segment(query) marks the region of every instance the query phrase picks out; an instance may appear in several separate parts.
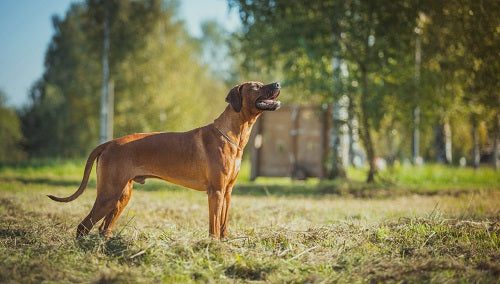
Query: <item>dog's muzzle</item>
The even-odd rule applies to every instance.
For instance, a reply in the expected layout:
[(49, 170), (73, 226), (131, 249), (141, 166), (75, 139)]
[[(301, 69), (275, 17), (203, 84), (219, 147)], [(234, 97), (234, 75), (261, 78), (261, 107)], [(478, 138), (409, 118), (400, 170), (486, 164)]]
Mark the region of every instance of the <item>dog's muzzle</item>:
[(263, 86), (260, 91), (264, 94), (256, 100), (255, 104), (257, 109), (265, 111), (267, 110), (272, 111), (279, 109), (281, 104), (280, 101), (274, 100), (279, 96), (280, 92), (280, 84), (277, 82)]

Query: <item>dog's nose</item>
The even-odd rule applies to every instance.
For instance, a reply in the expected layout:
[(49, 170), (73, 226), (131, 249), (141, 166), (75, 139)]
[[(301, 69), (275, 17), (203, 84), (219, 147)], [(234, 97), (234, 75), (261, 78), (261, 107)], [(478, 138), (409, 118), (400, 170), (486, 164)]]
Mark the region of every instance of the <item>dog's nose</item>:
[(274, 85), (274, 88), (280, 88), (280, 83), (278, 82), (276, 82), (272, 85)]

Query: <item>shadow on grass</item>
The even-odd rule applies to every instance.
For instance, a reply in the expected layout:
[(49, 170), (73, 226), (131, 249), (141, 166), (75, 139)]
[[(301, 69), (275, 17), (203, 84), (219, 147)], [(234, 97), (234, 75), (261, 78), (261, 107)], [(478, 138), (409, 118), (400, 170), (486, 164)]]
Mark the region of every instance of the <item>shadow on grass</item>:
[(76, 239), (76, 243), (79, 248), (86, 252), (96, 253), (107, 257), (107, 258), (115, 260), (122, 264), (126, 263), (128, 264), (141, 262), (143, 254), (138, 254), (132, 250), (135, 243), (133, 239), (124, 236), (120, 234), (116, 235), (112, 237), (108, 240), (100, 234), (92, 234), (82, 238)]
[[(0, 183), (21, 183), (25, 185), (41, 185), (61, 187), (74, 187), (75, 189), (79, 187), (81, 183), (81, 180), (71, 179), (66, 179), (33, 177), (15, 176), (13, 177), (0, 177)], [(145, 191), (176, 191), (181, 190), (184, 188), (164, 181), (148, 179), (145, 184), (134, 183), (134, 189)], [(87, 185), (87, 188), (96, 188), (96, 183), (95, 179), (90, 179)]]
[[(342, 181), (333, 181), (335, 182), (321, 183), (291, 182), (286, 184), (282, 184), (245, 182), (237, 183), (233, 190), (233, 194), (238, 195), (246, 195), (259, 197), (274, 196), (295, 196), (320, 197), (326, 194), (335, 194), (340, 195), (345, 193), (341, 190)], [(147, 179), (145, 184), (140, 184), (134, 183), (134, 189), (145, 191), (179, 191), (192, 190), (170, 183), (156, 179)]]
[(384, 199), (410, 195), (433, 196), (437, 195), (444, 196), (457, 196), (483, 191), (488, 191), (487, 189), (475, 188), (470, 189), (458, 188), (440, 188), (414, 187), (398, 185), (394, 183), (381, 181), (371, 184), (360, 181), (346, 180), (337, 180), (321, 181), (316, 183), (290, 182), (289, 184), (255, 183), (249, 182), (237, 184), (233, 190), (233, 194), (238, 195), (288, 197), (295, 197), (322, 198), (326, 196), (333, 196), (366, 199)]
[(16, 239), (16, 243), (27, 245), (35, 244), (36, 242), (36, 238), (27, 230), (21, 227), (17, 226), (12, 226), (9, 224), (7, 224), (7, 227), (0, 226), (0, 240), (11, 239)]
[(0, 162), (0, 170), (4, 168), (13, 169), (35, 169), (50, 168), (54, 168), (66, 165), (72, 165), (76, 164), (78, 165), (83, 164), (84, 166), (85, 161), (77, 159), (65, 159), (49, 158), (47, 159), (37, 159), (15, 162)]
[[(294, 181), (283, 179), (278, 179), (277, 181), (237, 182), (233, 190), (233, 194), (245, 196), (266, 197), (270, 196), (281, 197), (297, 197), (320, 198), (326, 196), (333, 196), (359, 198), (388, 198), (414, 194), (427, 196), (442, 195), (458, 196), (463, 194), (467, 194), (486, 189), (443, 188), (411, 187), (398, 185), (392, 182), (380, 181), (370, 184), (361, 181), (345, 180), (339, 179), (335, 180), (317, 181)], [(27, 177), (18, 175), (10, 177), (0, 177), (0, 183), (20, 183), (28, 185), (35, 184), (60, 187), (72, 187), (76, 189), (80, 186), (81, 181), (73, 179), (64, 179), (45, 177)], [(168, 182), (153, 178), (148, 178), (145, 184), (134, 183), (134, 189), (147, 192), (165, 191), (172, 192), (191, 190)], [(95, 179), (91, 179), (86, 187), (91, 188), (96, 188), (96, 183)]]
[[(17, 177), (6, 177), (0, 178), (0, 182), (13, 183), (17, 182), (28, 185), (29, 184), (37, 184), (50, 186), (67, 187), (79, 187), (81, 181), (73, 180), (69, 180), (49, 178), (34, 178), (15, 176)], [(91, 180), (87, 186), (90, 187), (95, 187), (95, 181)]]
[(289, 197), (298, 196), (296, 197), (320, 198), (326, 196), (342, 196), (358, 198), (384, 198), (402, 195), (411, 193), (408, 191), (391, 185), (373, 184), (369, 184), (361, 182), (342, 180), (334, 180), (332, 181), (323, 181), (315, 183), (292, 182), (286, 185), (275, 184), (243, 183), (236, 185), (233, 194), (240, 195), (263, 196)]
[(298, 184), (283, 185), (275, 184), (259, 184), (249, 182), (245, 183), (241, 183), (234, 186), (233, 193), (234, 195), (253, 196), (261, 197), (270, 196), (303, 196), (312, 197), (317, 196), (324, 195), (323, 190), (318, 185)]
[(262, 263), (255, 261), (248, 260), (244, 261), (239, 261), (234, 263), (230, 266), (225, 269), (225, 275), (230, 278), (234, 279), (238, 279), (254, 281), (261, 281), (266, 280), (271, 273), (277, 269), (277, 265), (268, 263)]

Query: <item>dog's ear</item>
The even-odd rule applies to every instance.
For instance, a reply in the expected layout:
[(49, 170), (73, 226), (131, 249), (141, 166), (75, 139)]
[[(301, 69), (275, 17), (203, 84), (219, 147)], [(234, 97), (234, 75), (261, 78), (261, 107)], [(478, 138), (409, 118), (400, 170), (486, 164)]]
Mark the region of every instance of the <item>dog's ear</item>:
[(226, 102), (230, 103), (230, 104), (235, 111), (238, 112), (241, 110), (242, 104), (242, 98), (241, 93), (242, 85), (238, 85), (234, 87), (233, 87), (228, 94), (225, 100)]

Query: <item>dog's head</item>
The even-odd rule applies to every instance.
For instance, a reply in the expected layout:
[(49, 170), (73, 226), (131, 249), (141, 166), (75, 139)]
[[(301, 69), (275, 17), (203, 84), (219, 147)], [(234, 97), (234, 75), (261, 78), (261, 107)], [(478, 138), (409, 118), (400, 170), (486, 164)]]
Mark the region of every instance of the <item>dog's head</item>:
[(236, 112), (240, 112), (242, 108), (243, 108), (251, 113), (259, 113), (268, 110), (272, 111), (277, 110), (280, 106), (280, 101), (274, 100), (280, 95), (280, 84), (277, 82), (265, 85), (260, 82), (246, 82), (232, 88), (228, 94), (226, 100)]

